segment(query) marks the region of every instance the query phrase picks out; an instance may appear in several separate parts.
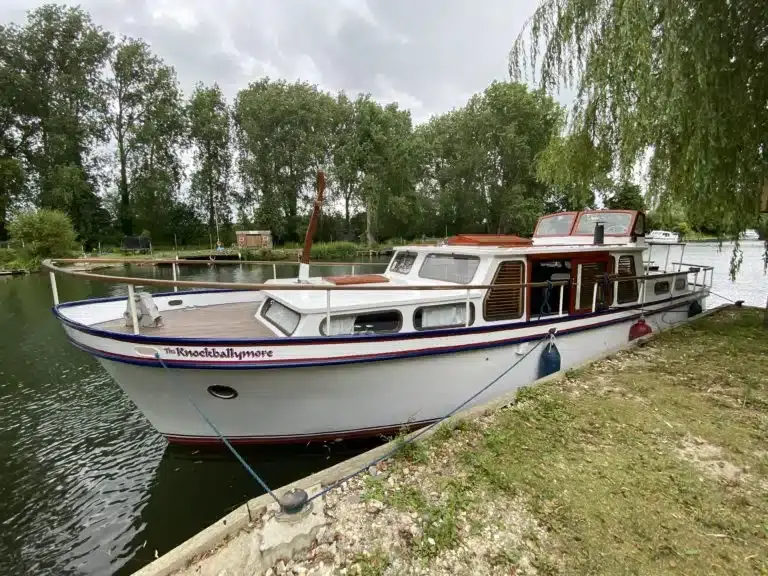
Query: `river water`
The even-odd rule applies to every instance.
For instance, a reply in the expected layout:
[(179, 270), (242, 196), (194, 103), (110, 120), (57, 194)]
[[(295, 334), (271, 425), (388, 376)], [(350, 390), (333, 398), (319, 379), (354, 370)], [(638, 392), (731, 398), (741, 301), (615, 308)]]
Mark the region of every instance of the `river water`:
[[(0, 278), (0, 575), (121, 575), (133, 572), (262, 491), (227, 452), (169, 447), (92, 358), (70, 345), (50, 310), (51, 294), (46, 274)], [(253, 449), (245, 450), (245, 458), (275, 488), (345, 459), (376, 443), (376, 441)], [(764, 306), (768, 287), (762, 264), (763, 243), (745, 242), (742, 268), (735, 282), (728, 280), (730, 248), (727, 244), (719, 252), (717, 244), (688, 244), (684, 261), (716, 266), (713, 291), (729, 299), (741, 299), (752, 305)], [(244, 267), (185, 268), (182, 279), (259, 282), (272, 276), (272, 267)], [(124, 287), (58, 277), (61, 301), (123, 294)], [(130, 276), (169, 277), (170, 269), (132, 266)], [(341, 267), (321, 270), (327, 275), (349, 272)], [(281, 269), (284, 276), (296, 275), (296, 267)], [(724, 302), (712, 296), (709, 307)], [(120, 267), (104, 273), (126, 273)]]

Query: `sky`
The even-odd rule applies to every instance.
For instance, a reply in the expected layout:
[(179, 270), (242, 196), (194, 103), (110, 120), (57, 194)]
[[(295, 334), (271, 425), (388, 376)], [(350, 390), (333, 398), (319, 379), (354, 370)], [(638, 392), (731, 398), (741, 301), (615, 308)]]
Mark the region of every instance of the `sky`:
[[(207, 84), (217, 82), (231, 99), (238, 90), (263, 77), (308, 81), (329, 92), (368, 93), (383, 103), (396, 101), (411, 111), (415, 122), (423, 122), (431, 116), (463, 105), (471, 95), (482, 90), (494, 80), (508, 80), (507, 57), (512, 43), (537, 4), (537, 0), (93, 0), (62, 3), (79, 5), (91, 14), (94, 22), (115, 34), (143, 38), (157, 54), (176, 69), (182, 87), (188, 94), (199, 80)], [(33, 0), (1, 0), (0, 23), (23, 22), (27, 11), (42, 4)], [(564, 104), (568, 99), (556, 95)]]

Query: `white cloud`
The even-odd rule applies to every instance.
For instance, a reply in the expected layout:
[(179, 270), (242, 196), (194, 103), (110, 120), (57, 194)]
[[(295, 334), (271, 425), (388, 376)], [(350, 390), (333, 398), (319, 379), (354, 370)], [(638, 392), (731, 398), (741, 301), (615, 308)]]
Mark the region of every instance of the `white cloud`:
[[(470, 95), (483, 90), (493, 79), (507, 79), (507, 54), (513, 40), (536, 5), (536, 0), (485, 0), (476, 4), (467, 0), (194, 0), (63, 0), (91, 12), (94, 21), (119, 36), (124, 34), (145, 39), (159, 56), (176, 68), (183, 89), (189, 92), (198, 81), (220, 84), (230, 99), (250, 82), (267, 75), (273, 78), (300, 79), (319, 85), (323, 90), (369, 93), (384, 102), (397, 101), (404, 108), (410, 108), (416, 121), (463, 104)], [(0, 3), (0, 23), (24, 20), (24, 11), (41, 5), (39, 0), (5, 0)]]

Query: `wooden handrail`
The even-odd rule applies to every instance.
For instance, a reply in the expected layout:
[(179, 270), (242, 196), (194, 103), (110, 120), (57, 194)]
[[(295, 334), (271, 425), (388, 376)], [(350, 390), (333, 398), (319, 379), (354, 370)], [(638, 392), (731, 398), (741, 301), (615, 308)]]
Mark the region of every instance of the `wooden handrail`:
[(293, 291), (315, 290), (319, 291), (334, 290), (380, 290), (387, 291), (410, 290), (463, 291), (477, 289), (496, 289), (569, 285), (570, 281), (524, 283), (516, 284), (446, 285), (417, 285), (383, 284), (342, 285), (326, 284), (277, 284), (225, 282), (189, 281), (143, 278), (99, 274), (58, 267), (53, 264), (62, 260), (44, 260), (42, 266), (52, 272), (101, 281), (108, 283), (156, 286), (174, 286), (190, 288), (211, 288), (215, 289)]
[[(285, 265), (296, 266), (301, 265), (299, 261), (290, 261), (282, 260), (274, 261), (228, 260), (186, 260), (164, 259), (143, 259), (121, 258), (64, 258), (50, 259), (54, 263), (81, 263), (124, 264), (139, 264), (143, 265), (154, 264), (169, 264), (196, 266), (223, 265), (225, 266), (246, 264), (251, 265)], [(390, 262), (311, 262), (309, 266), (386, 266)]]
[[(553, 282), (529, 282), (514, 284), (452, 284), (404, 285), (395, 283), (346, 285), (301, 283), (283, 284), (195, 281), (146, 278), (99, 274), (55, 266), (59, 263), (98, 262), (123, 263), (125, 259), (87, 259), (55, 259), (42, 261), (42, 266), (52, 272), (110, 283), (155, 286), (171, 286), (183, 288), (198, 288), (244, 290), (264, 290), (281, 291), (308, 290), (313, 291), (342, 290), (390, 291), (407, 290), (462, 291), (481, 289), (486, 290), (491, 289), (502, 290), (528, 287), (535, 288), (573, 286), (577, 284), (575, 280), (565, 280)], [(630, 276), (608, 275), (608, 281), (613, 282), (656, 279), (686, 275), (693, 273), (688, 271), (675, 272), (642, 276)], [(183, 261), (169, 260), (157, 260), (151, 262), (158, 263), (178, 264)], [(359, 265), (362, 263), (320, 263), (324, 265)], [(593, 282), (598, 285), (605, 280), (601, 277)], [(289, 263), (264, 261), (259, 264)], [(700, 270), (711, 269), (713, 267), (700, 267)]]

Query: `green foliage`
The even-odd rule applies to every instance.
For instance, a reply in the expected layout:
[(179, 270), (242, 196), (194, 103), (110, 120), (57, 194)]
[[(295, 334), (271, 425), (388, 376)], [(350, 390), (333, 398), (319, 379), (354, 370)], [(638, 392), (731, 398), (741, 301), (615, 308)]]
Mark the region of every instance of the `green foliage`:
[(426, 197), (425, 210), (436, 224), (432, 229), (422, 230), (427, 234), (439, 236), (461, 232), (478, 232), (530, 234), (550, 195), (548, 188), (537, 176), (537, 158), (547, 147), (552, 137), (558, 133), (562, 120), (562, 108), (542, 92), (530, 92), (523, 84), (495, 82), (481, 94), (472, 97), (466, 107), (435, 118), (416, 130), (415, 138), (423, 147), (423, 172), (420, 187)]
[(551, 91), (559, 84), (578, 84), (573, 128), (585, 131), (596, 145), (609, 148), (621, 177), (626, 178), (639, 166), (647, 165), (650, 199), (655, 207), (676, 203), (686, 212), (688, 221), (710, 220), (707, 227), (734, 235), (757, 221), (759, 191), (768, 176), (768, 106), (768, 66), (768, 44), (764, 40), (768, 17), (764, 0), (735, 0), (728, 2), (667, 2), (663, 1), (617, 2), (610, 0), (554, 0), (542, 2), (514, 44), (510, 56), (510, 72), (517, 79), (540, 62), (541, 86)]
[(311, 250), (311, 259), (321, 261), (354, 261), (357, 255), (357, 251), (360, 250), (360, 245), (351, 242), (339, 241), (340, 242), (313, 243)]
[(611, 165), (609, 152), (605, 146), (596, 147), (587, 133), (583, 131), (569, 135), (553, 137), (537, 159), (537, 176), (543, 182), (551, 186), (551, 196), (548, 200), (551, 205), (550, 211), (580, 210), (595, 207), (595, 191), (604, 192), (610, 188), (612, 183), (608, 175)]
[(207, 221), (210, 234), (218, 234), (220, 224), (225, 225), (230, 221), (229, 183), (231, 166), (230, 127), (229, 109), (221, 89), (215, 84), (209, 88), (200, 84), (196, 87), (187, 107), (187, 114), (189, 119), (190, 139), (194, 149), (196, 169), (192, 176), (190, 194), (197, 213)]
[[(9, 212), (21, 196), (23, 192), (25, 176), (23, 166), (20, 160), (10, 157), (4, 157), (0, 156), (0, 241), (7, 239), (6, 219)], [(2, 145), (4, 137), (0, 135), (0, 155), (3, 151), (2, 148), (8, 148)]]
[(20, 195), (22, 186), (30, 186), (29, 195), (37, 206), (64, 211), (69, 215), (81, 237), (86, 243), (94, 239), (96, 232), (92, 225), (93, 216), (101, 210), (101, 203), (95, 192), (94, 174), (98, 168), (97, 155), (91, 153), (93, 147), (103, 141), (105, 133), (101, 113), (107, 103), (99, 76), (106, 62), (111, 46), (111, 35), (92, 23), (89, 15), (81, 9), (49, 4), (30, 11), (25, 26), (11, 25), (0, 29), (0, 59), (3, 63), (0, 87), (0, 126), (1, 130), (0, 157), (6, 153), (27, 169), (26, 183), (22, 183), (19, 168), (6, 166), (2, 171), (4, 180), (0, 185), (0, 222), (7, 218), (8, 197)]
[(251, 84), (239, 92), (233, 110), (237, 139), (240, 169), (245, 189), (238, 202), (244, 206), (257, 204), (257, 218), (262, 226), (271, 230), (274, 238), (278, 241), (299, 239), (300, 234), (297, 226), (300, 206), (314, 197), (314, 185), (317, 171), (325, 162), (330, 152), (330, 134), (333, 123), (334, 101), (331, 96), (306, 83), (271, 82), (268, 78)]
[(116, 142), (116, 153), (119, 172), (117, 183), (120, 198), (118, 212), (123, 233), (129, 235), (134, 232), (134, 224), (139, 228), (148, 228), (155, 238), (168, 240), (166, 224), (181, 184), (182, 173), (179, 154), (186, 128), (181, 95), (174, 69), (166, 65), (153, 53), (144, 41), (125, 38), (115, 49), (110, 60), (111, 78), (107, 84), (110, 97), (110, 106), (105, 119)]
[(59, 211), (45, 209), (41, 209), (35, 212), (25, 212), (20, 214), (11, 222), (10, 229), (11, 238), (15, 245), (22, 246), (21, 251), (22, 258), (34, 262), (38, 262), (45, 258), (69, 256), (76, 247), (76, 235), (71, 221), (67, 215)]
[(624, 182), (615, 186), (610, 196), (607, 197), (605, 203), (606, 208), (613, 209), (636, 210), (645, 211), (645, 203), (644, 198), (638, 185), (628, 182)]

